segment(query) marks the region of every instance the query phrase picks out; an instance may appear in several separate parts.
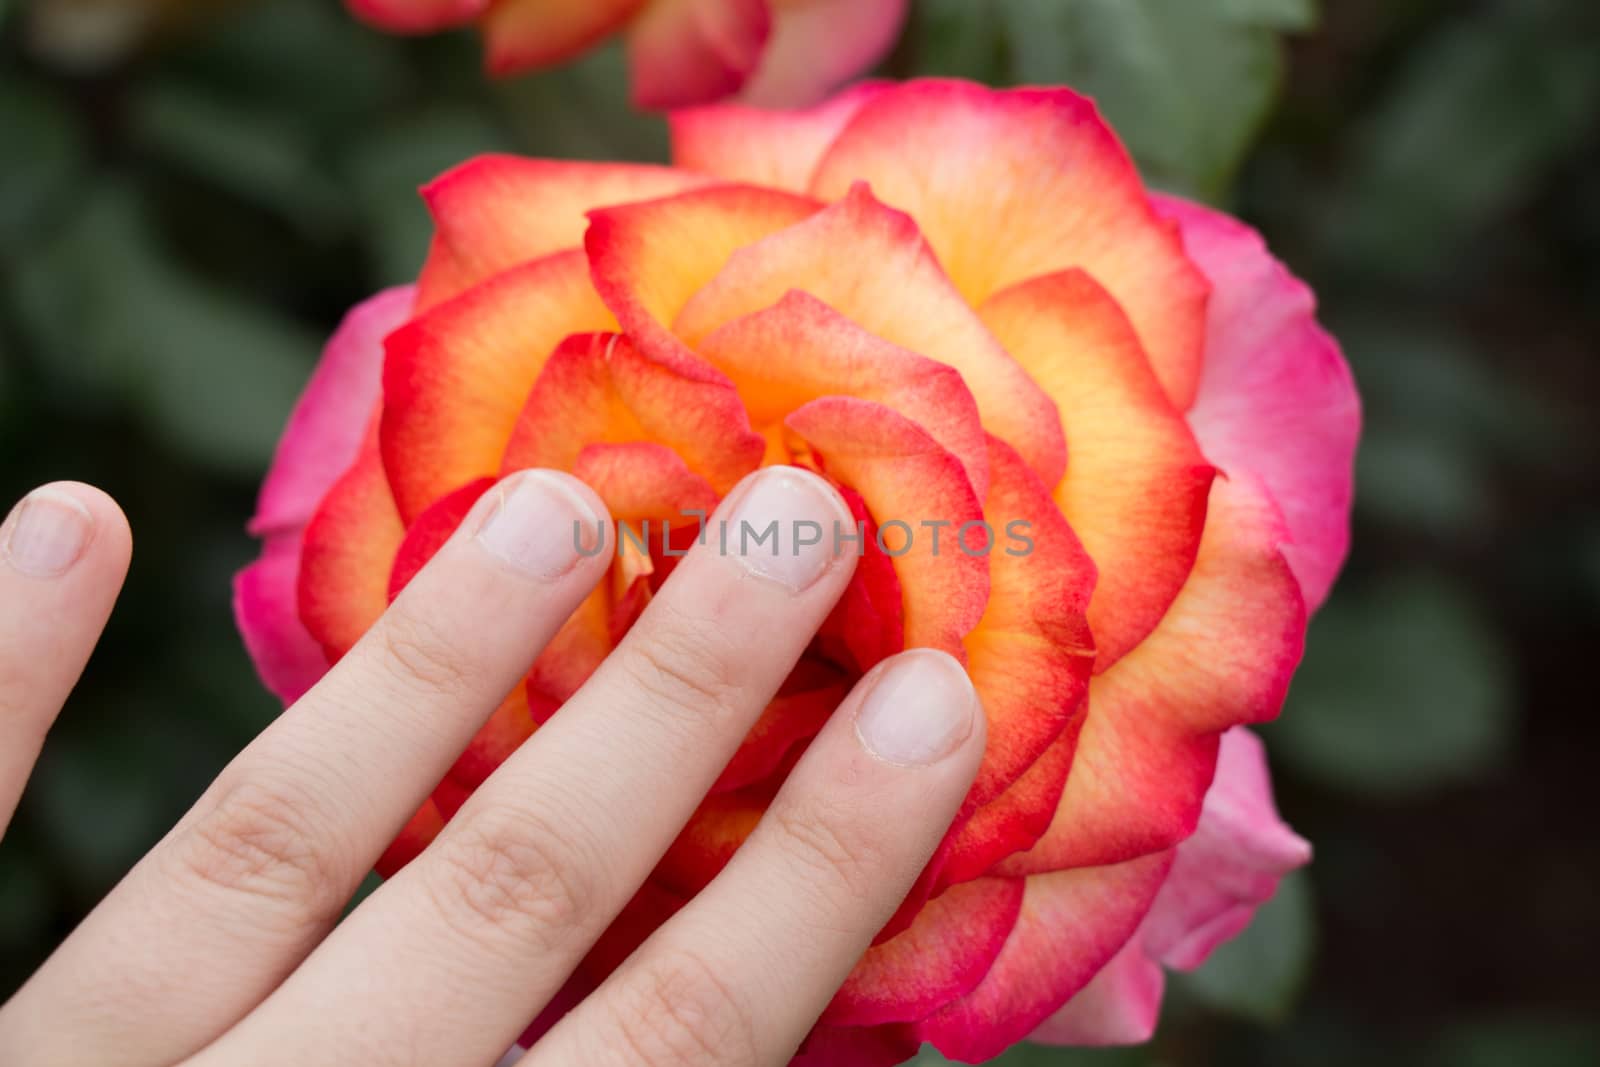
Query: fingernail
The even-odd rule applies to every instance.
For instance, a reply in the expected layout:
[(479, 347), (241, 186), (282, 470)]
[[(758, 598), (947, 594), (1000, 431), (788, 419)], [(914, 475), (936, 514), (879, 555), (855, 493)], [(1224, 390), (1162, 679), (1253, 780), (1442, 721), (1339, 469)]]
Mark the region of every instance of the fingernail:
[(965, 670), (949, 655), (929, 648), (907, 652), (889, 661), (862, 700), (856, 719), (857, 735), (868, 752), (889, 763), (911, 767), (932, 765), (957, 750), (971, 734), (979, 711), (977, 697)]
[(717, 533), (719, 549), (738, 559), (751, 573), (776, 581), (797, 593), (811, 587), (827, 570), (833, 558), (834, 524), (849, 522), (831, 489), (817, 476), (793, 467), (774, 467), (763, 471), (740, 489), (730, 513)]
[(581, 559), (598, 554), (604, 536), (597, 533), (601, 521), (589, 501), (559, 475), (543, 471), (524, 471), (501, 482), (490, 491), (496, 496), (490, 510), (475, 533), (477, 541), (491, 553), (520, 570), (541, 578), (555, 578), (572, 570)]
[(90, 538), (93, 525), (92, 515), (84, 504), (65, 490), (52, 488), (36, 489), (19, 504), (10, 517), (3, 552), (13, 568), (32, 577), (51, 578), (63, 574), (79, 559)]

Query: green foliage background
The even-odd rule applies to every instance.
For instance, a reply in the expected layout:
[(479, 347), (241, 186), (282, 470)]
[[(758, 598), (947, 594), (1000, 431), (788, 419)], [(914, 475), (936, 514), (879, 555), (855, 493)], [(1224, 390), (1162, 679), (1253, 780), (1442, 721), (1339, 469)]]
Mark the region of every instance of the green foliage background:
[[(1355, 369), (1367, 405), (1353, 560), (1314, 631), (1283, 720), (1267, 728), (1286, 816), (1318, 846), (1318, 859), (1197, 975), (1177, 977), (1159, 1035), (1147, 1049), (1093, 1052), (1020, 1048), (1001, 1062), (1022, 1065), (1380, 1064), (1561, 1066), (1600, 1063), (1596, 838), (1593, 829), (1593, 657), (1600, 631), (1600, 395), (1600, 8), (1586, 0), (1296, 0), (921, 0), (888, 74), (953, 73), (996, 83), (1068, 83), (1096, 95), (1154, 183), (1228, 206), (1261, 227), (1278, 253), (1314, 285)], [(241, 528), (286, 412), (334, 321), (356, 299), (414, 273), (428, 230), (414, 187), (470, 153), (498, 149), (572, 157), (662, 159), (663, 126), (626, 108), (621, 57), (611, 49), (562, 71), (488, 85), (469, 35), (401, 42), (357, 27), (332, 0), (208, 4), (106, 54), (50, 23), (51, 0), (0, 2), (0, 497), (58, 476), (93, 480), (119, 497), (136, 528), (135, 568), (106, 640), (52, 738), (0, 859), (0, 997), (11, 990), (276, 710), (255, 682), (227, 612), (229, 577), (254, 551)]]

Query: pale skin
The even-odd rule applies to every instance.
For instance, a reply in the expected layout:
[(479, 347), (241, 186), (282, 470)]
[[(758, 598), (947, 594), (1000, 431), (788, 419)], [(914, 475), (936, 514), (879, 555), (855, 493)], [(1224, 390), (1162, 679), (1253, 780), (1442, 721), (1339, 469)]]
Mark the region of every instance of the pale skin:
[[(841, 595), (856, 561), (826, 539), (777, 557), (717, 551), (715, 539), (690, 551), (624, 640), (564, 708), (491, 776), (428, 849), (337, 923), (364, 874), (611, 562), (576, 551), (568, 519), (605, 520), (600, 498), (570, 476), (544, 471), (513, 474), (492, 489), (357, 646), (228, 765), (200, 799), (0, 1010), (0, 1063), (22, 1067), (293, 1064), (297, 1067), (488, 1067), (498, 1062), (648, 875)], [(517, 1062), (527, 1065), (784, 1065), (916, 879), (964, 798), (984, 749), (983, 715), (964, 671), (942, 652), (906, 651), (865, 676), (807, 751), (731, 864)], [(106, 494), (79, 483), (56, 483), (31, 493), (0, 526), (0, 832), (9, 821), (45, 735), (87, 662), (121, 587), (132, 545), (125, 518)], [(755, 474), (730, 493), (717, 518), (853, 525), (837, 493), (813, 474), (780, 467)]]

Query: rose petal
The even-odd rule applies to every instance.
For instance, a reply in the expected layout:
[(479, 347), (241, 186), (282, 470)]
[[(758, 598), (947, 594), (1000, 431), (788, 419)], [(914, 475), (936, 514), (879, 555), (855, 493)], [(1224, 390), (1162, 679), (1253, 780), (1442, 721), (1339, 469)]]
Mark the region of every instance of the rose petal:
[(720, 178), (804, 194), (817, 162), (855, 112), (867, 101), (888, 87), (888, 82), (866, 82), (850, 88), (813, 107), (790, 111), (774, 111), (729, 103), (676, 110), (669, 117), (674, 165)]
[(320, 361), (292, 411), (276, 450), (248, 530), (258, 536), (302, 529), (335, 481), (350, 467), (360, 449), (373, 411), (379, 400), (385, 337), (407, 319), (416, 290), (408, 285), (384, 290), (350, 310), (325, 346)]
[(1106, 288), (1126, 310), (1164, 387), (1180, 411), (1192, 402), (1201, 364), (1207, 282), (1186, 256), (1175, 225), (1155, 215), (1133, 162), (1088, 100), (1067, 89), (993, 90), (964, 81), (918, 80), (879, 94), (859, 110), (818, 165), (811, 191), (829, 201), (845, 196), (857, 181), (868, 181), (879, 198), (913, 216), (955, 286), (975, 306), (1003, 288), (1035, 276), (1081, 266)]
[(792, 290), (773, 307), (736, 319), (713, 331), (698, 345), (698, 353), (731, 378), (756, 430), (761, 431), (811, 400), (827, 395), (850, 396), (883, 404), (918, 425), (960, 460), (976, 493), (981, 497), (988, 488), (988, 445), (975, 402), (959, 371), (879, 339), (807, 293)]
[(1207, 793), (1196, 833), (1178, 847), (1176, 861), (1141, 930), (1145, 950), (1171, 967), (1187, 970), (1200, 966), (1217, 945), (1237, 934), (1249, 923), (1257, 907), (1271, 898), (1283, 876), (1311, 861), (1311, 847), (1282, 821), (1275, 808), (1264, 749), (1256, 735), (1238, 726), (1222, 736), (1214, 781)]
[(549, 355), (571, 334), (615, 328), (614, 320), (594, 292), (582, 252), (570, 251), (535, 260), (504, 272), (411, 320), (388, 338), (383, 380), (384, 404), (380, 436), (385, 464), (401, 514), (408, 522), (439, 497), (476, 478), (495, 475), (525, 401)]
[(493, 0), (480, 23), (488, 47), (487, 65), (492, 74), (502, 76), (560, 63), (581, 53), (620, 28), (644, 6), (646, 0), (586, 0), (578, 4), (569, 0)]
[(947, 522), (951, 531), (982, 520), (982, 509), (958, 460), (911, 421), (882, 405), (846, 397), (824, 397), (800, 407), (787, 418), (786, 425), (817, 452), (823, 471), (858, 492), (882, 532), (904, 595), (904, 646), (938, 648), (965, 660), (961, 642), (981, 617), (990, 592), (988, 561), (979, 554), (935, 550), (922, 522)]
[(914, 1032), (949, 1057), (975, 1063), (991, 1058), (1022, 1039), (1092, 980), (1129, 939), (1167, 874), (1171, 855), (1163, 853), (1116, 865), (1027, 877), (1023, 905), (1015, 926), (990, 971), (973, 992), (913, 1025)]
[(1191, 578), (1161, 624), (1146, 641), (1091, 682), (1088, 713), (1065, 791), (1049, 830), (1033, 849), (999, 865), (1001, 873), (1016, 874), (1111, 863), (1168, 849), (1192, 834), (1213, 775), (1220, 732), (1241, 722), (1260, 721), (1276, 716), (1304, 642), (1305, 612), (1299, 588), (1278, 549), (1285, 532), (1281, 518), (1260, 487), (1242, 479), (1219, 480), (1214, 484), (1206, 531)]
[(909, 0), (771, 0), (774, 20), (771, 35), (754, 75), (745, 82), (740, 95), (744, 100), (765, 107), (792, 107), (814, 103), (840, 84), (877, 64), (892, 48), (907, 17)]
[(1148, 957), (1139, 936), (1135, 935), (1087, 985), (1027, 1036), (1029, 1041), (1049, 1045), (1098, 1046), (1139, 1044), (1148, 1040), (1154, 1032), (1160, 1009), (1165, 981), (1162, 968)]
[(985, 878), (953, 887), (928, 902), (905, 931), (867, 951), (821, 1017), (825, 1025), (870, 1026), (918, 1019), (971, 992), (990, 970), (1020, 914), (1025, 889), (1022, 879)]
[(678, 170), (650, 165), (565, 161), (492, 154), (479, 156), (448, 171), (422, 187), (421, 193), (437, 228), (434, 243), (419, 283), (418, 308), (424, 310), (495, 274), (528, 261), (580, 246), (587, 226), (586, 213), (596, 208), (665, 196), (708, 183), (708, 178)]
[(877, 337), (957, 369), (975, 398), (984, 428), (1017, 450), (1052, 485), (1065, 466), (1065, 447), (1054, 404), (987, 331), (949, 282), (911, 218), (879, 203), (865, 187), (858, 186), (842, 201), (734, 253), (719, 272), (684, 305), (673, 330), (693, 347), (719, 326), (776, 304), (791, 290), (801, 289)]
[(1292, 539), (1282, 548), (1313, 611), (1323, 602), (1348, 548), (1353, 458), (1361, 423), (1360, 401), (1338, 345), (1316, 322), (1313, 293), (1272, 257), (1259, 236), (1247, 226), (1209, 208), (1168, 197), (1156, 197), (1156, 209), (1180, 224), (1189, 254), (1210, 279), (1214, 289), (1208, 316), (1206, 361), (1190, 420), (1208, 458), (1226, 471), (1247, 470), (1262, 481), (1283, 513)]
[(1072, 462), (1056, 489), (1054, 499), (1095, 562), (1100, 578), (1088, 610), (1098, 652), (1096, 670), (1103, 670), (1148, 636), (1162, 619), (1189, 575), (1199, 546), (1213, 473), (1186, 422), (1164, 394), (1121, 308), (1086, 273), (1074, 270), (1033, 279), (997, 293), (980, 308), (981, 319), (1057, 405)]
[(306, 528), (297, 586), (298, 615), (311, 635), (320, 644), (330, 664), (338, 660), (376, 622), (388, 605), (388, 584), (393, 561), (405, 533), (380, 456), (375, 424), (355, 462), (330, 490)]
[(756, 68), (773, 25), (767, 0), (650, 0), (631, 27), (627, 38), (633, 104), (644, 109), (668, 109), (707, 102), (736, 92)]

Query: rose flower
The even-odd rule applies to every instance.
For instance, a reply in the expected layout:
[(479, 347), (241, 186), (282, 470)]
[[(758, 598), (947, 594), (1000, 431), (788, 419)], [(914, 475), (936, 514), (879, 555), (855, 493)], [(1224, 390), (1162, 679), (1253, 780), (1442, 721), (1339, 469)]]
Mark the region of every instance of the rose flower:
[(910, 898), (831, 1003), (797, 1063), (895, 1064), (928, 1041), (955, 1059), (986, 1059), (1021, 1038), (1088, 1045), (1143, 1040), (1156, 1023), (1164, 966), (1191, 968), (1238, 931), (1310, 849), (1276, 817), (1260, 743), (1240, 726), (1277, 715), (1314, 609), (1324, 598), (1345, 553), (1358, 402), (1337, 345), (1315, 322), (1313, 298), (1243, 225), (1206, 207), (1150, 193), (1092, 103), (1062, 88), (997, 91), (954, 81), (863, 86), (810, 111), (779, 113), (720, 106), (675, 114), (673, 168), (485, 157), (461, 165), (422, 190), (437, 229), (417, 285), (377, 295), (348, 316), (291, 420), (253, 522), (265, 554), (237, 580), (238, 619), (263, 678), (291, 701), (352, 645), (499, 474), (526, 467), (563, 468), (588, 482), (630, 532), (672, 523), (671, 535), (621, 541), (611, 575), (567, 624), (383, 859), (385, 873), (417, 854), (501, 760), (561, 706), (615, 644), (697, 531), (689, 512), (709, 510), (738, 479), (762, 464), (801, 464), (831, 480), (865, 525), (864, 555), (839, 606), (649, 882), (573, 980), (595, 982), (721, 869), (761, 815), (774, 786), (853, 682), (883, 657), (912, 646), (938, 647), (966, 663), (989, 719), (987, 754), (962, 811)]
[(737, 93), (747, 101), (771, 105), (807, 105), (878, 62), (891, 48), (905, 20), (909, 0), (345, 0), (352, 13), (373, 26), (396, 33), (419, 34), (470, 24), (476, 24), (484, 36), (490, 73), (503, 76), (567, 62), (618, 32), (626, 37), (634, 103), (641, 108), (666, 109), (710, 102)]

